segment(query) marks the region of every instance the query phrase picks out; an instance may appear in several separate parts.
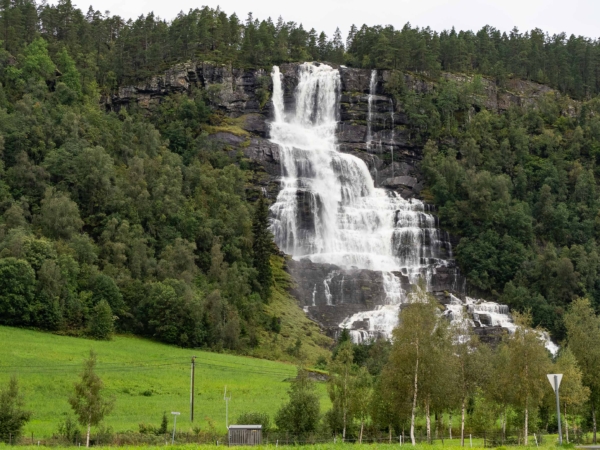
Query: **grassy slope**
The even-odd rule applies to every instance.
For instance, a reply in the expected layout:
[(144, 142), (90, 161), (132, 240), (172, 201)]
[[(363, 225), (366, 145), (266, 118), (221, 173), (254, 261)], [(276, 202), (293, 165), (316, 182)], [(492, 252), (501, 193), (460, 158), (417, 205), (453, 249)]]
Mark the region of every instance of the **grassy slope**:
[(332, 354), (330, 349), (333, 345), (332, 339), (322, 334), (318, 325), (306, 317), (306, 315), (298, 305), (296, 300), (289, 294), (288, 289), (293, 281), (288, 273), (284, 269), (284, 258), (273, 256), (270, 261), (273, 269), (274, 283), (273, 293), (270, 303), (263, 307), (270, 316), (281, 317), (281, 332), (277, 334), (262, 330), (259, 339), (260, 343), (259, 347), (251, 352), (252, 356), (262, 358), (293, 362), (297, 359), (285, 350), (294, 346), (298, 338), (302, 342), (301, 357), (305, 359), (309, 365), (315, 363), (319, 356), (328, 357)]
[[(230, 419), (245, 411), (261, 411), (273, 415), (287, 398), (288, 383), (283, 380), (295, 375), (296, 370), (294, 365), (245, 357), (212, 353), (173, 347), (138, 338), (119, 336), (109, 343), (0, 326), (0, 386), (5, 386), (11, 374), (17, 375), (24, 391), (27, 408), (34, 411), (33, 420), (26, 426), (25, 436), (50, 437), (69, 410), (67, 401), (84, 359), (92, 348), (97, 352), (99, 360), (98, 372), (104, 381), (108, 392), (116, 398), (115, 409), (106, 422), (114, 431), (137, 430), (139, 423), (152, 423), (159, 426), (163, 411), (178, 411), (182, 413), (178, 421), (178, 428), (183, 431), (190, 430), (189, 409), (190, 356), (197, 355), (196, 382), (196, 425), (207, 428), (206, 416), (215, 420), (218, 430), (225, 430), (225, 405), (223, 399), (223, 388), (226, 384), (232, 396), (230, 404)], [(322, 399), (323, 409), (330, 407), (323, 384), (318, 386)]]

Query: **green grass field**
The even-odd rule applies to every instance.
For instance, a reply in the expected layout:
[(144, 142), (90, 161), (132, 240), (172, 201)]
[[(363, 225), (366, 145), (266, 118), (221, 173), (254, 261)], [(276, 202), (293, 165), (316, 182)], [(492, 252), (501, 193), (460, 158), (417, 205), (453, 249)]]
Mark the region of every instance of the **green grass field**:
[[(139, 422), (159, 425), (163, 412), (181, 411), (177, 428), (182, 431), (192, 430), (189, 414), (191, 356), (196, 354), (195, 425), (207, 429), (206, 417), (213, 419), (218, 430), (225, 433), (225, 405), (223, 391), (225, 384), (232, 397), (229, 406), (229, 422), (243, 412), (250, 411), (266, 412), (272, 416), (286, 399), (289, 385), (285, 380), (296, 375), (296, 367), (292, 364), (178, 348), (138, 338), (118, 336), (108, 342), (103, 342), (7, 327), (0, 327), (0, 386), (4, 387), (12, 374), (17, 375), (26, 401), (26, 407), (35, 413), (25, 429), (24, 435), (47, 438), (57, 431), (58, 425), (70, 410), (67, 399), (81, 370), (82, 362), (93, 348), (98, 355), (98, 373), (104, 381), (107, 393), (116, 399), (114, 412), (105, 421), (115, 431), (138, 430)], [(330, 407), (325, 386), (321, 383), (318, 387), (322, 400), (322, 411)]]

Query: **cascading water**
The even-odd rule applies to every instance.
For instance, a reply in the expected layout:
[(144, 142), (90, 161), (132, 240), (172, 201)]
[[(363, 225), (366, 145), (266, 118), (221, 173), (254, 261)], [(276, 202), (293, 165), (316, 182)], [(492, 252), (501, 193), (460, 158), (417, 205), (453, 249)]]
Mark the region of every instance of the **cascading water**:
[(372, 128), (373, 118), (373, 105), (374, 95), (376, 94), (377, 70), (372, 70), (370, 79), (368, 101), (367, 129), (366, 145), (368, 151), (371, 151), (373, 138)]
[[(271, 207), (273, 235), (279, 248), (297, 260), (308, 258), (311, 262), (332, 264), (342, 269), (365, 269), (380, 272), (386, 300), (376, 311), (364, 311), (345, 320), (340, 327), (345, 327), (357, 320), (369, 320), (369, 334), (383, 334), (389, 336), (397, 321), (398, 309), (405, 297), (399, 277), (404, 276), (415, 284), (420, 276), (428, 281), (439, 266), (448, 266), (448, 262), (440, 257), (441, 237), (433, 216), (426, 212), (424, 204), (417, 200), (407, 201), (396, 193), (376, 188), (364, 161), (352, 155), (342, 153), (337, 150), (336, 134), (341, 86), (339, 71), (328, 66), (306, 63), (299, 66), (298, 83), (294, 94), (295, 108), (285, 112), (282, 76), (277, 66), (272, 71), (274, 120), (271, 124), (270, 140), (280, 147), (282, 167), (281, 189), (276, 201)], [(329, 285), (336, 273), (332, 272), (323, 280), (327, 305), (334, 305)], [(376, 81), (376, 72), (372, 73), (371, 85)]]
[[(436, 222), (423, 203), (417, 200), (407, 201), (394, 192), (376, 188), (366, 165), (362, 159), (338, 151), (336, 137), (341, 89), (340, 72), (328, 66), (305, 63), (298, 67), (298, 85), (294, 91), (294, 109), (285, 110), (282, 76), (277, 66), (272, 69), (274, 119), (271, 125), (271, 140), (280, 147), (282, 171), (281, 189), (271, 209), (273, 231), (277, 245), (295, 260), (307, 259), (323, 266), (334, 265), (315, 283), (309, 285), (307, 312), (320, 307), (317, 297), (322, 293), (322, 308), (334, 308), (344, 304), (345, 293), (350, 295), (356, 287), (354, 277), (363, 269), (379, 275), (383, 297), (376, 308), (345, 314), (345, 319), (335, 324), (342, 328), (348, 328), (354, 342), (364, 342), (376, 336), (391, 337), (391, 332), (397, 324), (400, 305), (408, 297), (401, 281), (406, 278), (411, 285), (423, 277), (429, 285), (435, 273), (443, 267), (452, 267), (452, 253), (450, 245), (436, 227)], [(507, 306), (467, 297), (464, 301), (452, 295), (445, 313), (454, 324), (479, 328), (502, 327), (513, 333), (516, 328)], [(371, 72), (368, 104), (367, 149), (372, 149), (374, 112), (377, 72)], [(455, 272), (449, 290), (464, 291)], [(546, 334), (541, 336), (550, 352), (556, 353), (557, 348)], [(392, 139), (390, 148), (393, 153), (394, 105), (390, 104)], [(332, 288), (337, 287), (337, 297)]]

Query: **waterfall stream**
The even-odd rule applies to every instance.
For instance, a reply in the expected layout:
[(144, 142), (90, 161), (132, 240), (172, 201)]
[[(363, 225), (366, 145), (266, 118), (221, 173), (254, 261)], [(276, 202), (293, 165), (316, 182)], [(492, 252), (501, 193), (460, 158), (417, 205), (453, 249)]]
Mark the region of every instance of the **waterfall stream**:
[[(438, 266), (446, 266), (448, 262), (440, 257), (441, 239), (434, 217), (426, 212), (425, 204), (418, 200), (406, 200), (394, 192), (376, 188), (365, 162), (358, 157), (338, 151), (336, 137), (341, 89), (339, 71), (328, 66), (306, 63), (299, 66), (298, 83), (294, 93), (294, 109), (285, 110), (282, 76), (278, 67), (272, 70), (274, 119), (271, 124), (270, 139), (279, 146), (281, 152), (282, 172), (281, 189), (271, 209), (273, 234), (280, 249), (298, 260), (306, 258), (315, 263), (332, 264), (342, 269), (365, 269), (380, 272), (387, 301), (375, 312), (360, 312), (361, 317), (371, 314), (370, 328), (389, 336), (397, 320), (398, 306), (405, 298), (398, 276), (404, 274), (413, 284), (422, 276), (428, 281)], [(333, 271), (324, 281), (328, 306), (334, 304), (329, 287)]]
[[(407, 297), (400, 278), (414, 284), (423, 277), (428, 287), (439, 269), (453, 267), (451, 247), (436, 226), (436, 221), (421, 201), (404, 199), (394, 191), (376, 188), (366, 163), (358, 157), (338, 151), (336, 135), (339, 118), (341, 87), (340, 71), (323, 64), (304, 63), (298, 67), (298, 82), (293, 93), (293, 102), (284, 102), (283, 76), (276, 65), (272, 70), (274, 119), (271, 124), (270, 140), (279, 146), (282, 170), (281, 189), (271, 209), (271, 230), (280, 249), (297, 261), (305, 259), (324, 266), (333, 265), (319, 283), (310, 284), (310, 304), (303, 307), (307, 313), (313, 308), (345, 307), (345, 292), (351, 294), (353, 278), (362, 270), (372, 271), (380, 277), (378, 284), (382, 290), (382, 300), (369, 311), (363, 303), (359, 312), (348, 313), (338, 326), (349, 329), (354, 342), (363, 342), (378, 336), (391, 337), (391, 332), (398, 322), (399, 307)], [(502, 327), (514, 332), (515, 326), (506, 306), (466, 297), (465, 302), (452, 295), (445, 313), (452, 321), (482, 328), (489, 326)], [(371, 152), (374, 133), (372, 127), (377, 78), (377, 71), (372, 71), (370, 79), (366, 136), (367, 150)], [(394, 107), (391, 103), (391, 126), (393, 134), (394, 120)], [(317, 299), (319, 289), (325, 299), (320, 305)], [(449, 280), (455, 290), (457, 279), (454, 271), (454, 279)], [(338, 288), (336, 298), (331, 287), (336, 283)], [(356, 304), (350, 305), (356, 311)]]

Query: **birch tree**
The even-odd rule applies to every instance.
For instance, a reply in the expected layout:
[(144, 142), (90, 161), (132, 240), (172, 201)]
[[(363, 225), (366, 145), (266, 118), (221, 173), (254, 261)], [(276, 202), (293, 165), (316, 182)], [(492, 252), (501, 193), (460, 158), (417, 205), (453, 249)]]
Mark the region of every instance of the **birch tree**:
[(513, 377), (511, 381), (515, 388), (513, 401), (515, 406), (524, 413), (524, 426), (523, 431), (524, 445), (528, 445), (529, 423), (529, 416), (531, 411), (539, 406), (544, 396), (547, 380), (546, 376), (550, 369), (550, 361), (549, 354), (544, 345), (541, 334), (542, 330), (531, 328), (531, 314), (514, 314), (515, 323), (518, 325), (514, 333), (510, 335), (506, 341), (509, 359), (507, 369)]
[(345, 341), (340, 346), (336, 357), (330, 367), (330, 377), (328, 387), (328, 393), (333, 405), (332, 415), (341, 415), (342, 421), (342, 439), (345, 440), (348, 423), (351, 421), (350, 412), (350, 401), (352, 386), (353, 350), (351, 341)]
[(71, 406), (78, 418), (79, 423), (87, 428), (86, 439), (86, 447), (89, 447), (91, 427), (96, 426), (112, 411), (114, 404), (114, 400), (105, 398), (103, 392), (103, 382), (95, 372), (97, 357), (94, 351), (90, 351), (89, 357), (84, 363), (84, 369), (80, 376), (80, 381), (75, 384), (73, 395), (68, 399)]
[(596, 409), (600, 395), (600, 378), (598, 375), (600, 372), (600, 319), (596, 314), (590, 302), (587, 298), (581, 298), (574, 301), (571, 305), (564, 319), (567, 331), (567, 338), (568, 346), (575, 356), (582, 373), (582, 382), (590, 391), (590, 403), (592, 416), (593, 432), (593, 443), (597, 444), (597, 430)]
[(453, 360), (453, 364), (455, 371), (455, 384), (458, 395), (458, 401), (461, 413), (461, 446), (464, 446), (466, 407), (469, 399), (474, 397), (479, 389), (485, 382), (489, 374), (490, 358), (490, 353), (487, 347), (481, 346), (477, 337), (473, 332), (472, 327), (465, 323), (460, 323), (452, 327), (454, 345), (452, 349)]
[(352, 384), (350, 400), (350, 411), (353, 417), (356, 417), (360, 422), (359, 443), (362, 443), (365, 422), (368, 416), (372, 393), (372, 377), (366, 367), (361, 367), (352, 381)]
[(393, 343), (389, 361), (384, 370), (383, 378), (388, 385), (391, 395), (398, 397), (410, 396), (410, 431), (411, 443), (415, 446), (415, 423), (418, 405), (422, 398), (419, 388), (427, 384), (427, 377), (433, 374), (434, 364), (429, 360), (435, 358), (436, 354), (435, 348), (437, 337), (444, 324), (439, 313), (437, 301), (426, 292), (424, 283), (420, 282), (414, 289), (409, 298), (408, 304), (402, 308), (399, 317), (399, 325), (393, 332)]
[[(560, 400), (564, 409), (563, 414), (565, 425), (565, 432), (566, 442), (569, 443), (569, 431), (568, 412), (578, 409), (582, 405), (589, 399), (590, 391), (588, 387), (583, 385), (583, 375), (578, 365), (575, 356), (568, 347), (562, 350), (556, 362), (554, 373), (561, 373), (563, 376), (559, 391), (560, 396)], [(553, 401), (555, 395), (551, 395)]]

